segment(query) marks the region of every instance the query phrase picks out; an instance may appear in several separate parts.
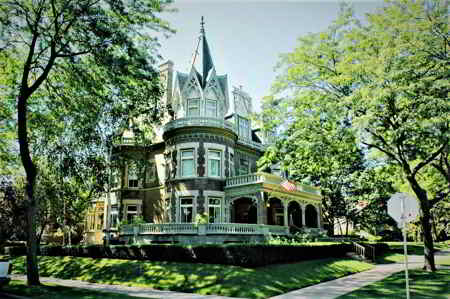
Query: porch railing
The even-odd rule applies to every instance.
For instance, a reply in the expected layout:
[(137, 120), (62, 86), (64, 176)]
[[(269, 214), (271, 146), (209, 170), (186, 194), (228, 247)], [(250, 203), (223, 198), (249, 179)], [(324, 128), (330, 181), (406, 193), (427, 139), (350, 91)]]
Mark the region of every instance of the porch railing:
[(265, 151), (267, 147), (267, 145), (265, 144), (254, 142), (254, 141), (242, 138), (238, 138), (238, 143), (245, 145), (249, 147), (254, 148), (261, 151)]
[(375, 247), (365, 244), (364, 246), (358, 243), (354, 242), (352, 242), (353, 252), (360, 256), (362, 258), (368, 260), (375, 261), (376, 256), (375, 255)]
[(256, 183), (260, 183), (264, 182), (264, 176), (260, 174), (256, 173), (252, 173), (254, 174), (243, 175), (230, 177), (226, 179), (226, 187), (232, 187), (242, 185), (252, 184)]
[(190, 223), (167, 223), (163, 224), (145, 223), (147, 224), (131, 225), (125, 225), (120, 228), (120, 234), (128, 235), (151, 234), (193, 234), (202, 235), (225, 234), (254, 235), (265, 235), (269, 234), (284, 235), (289, 234), (289, 229), (285, 226), (264, 225), (258, 224), (223, 223), (200, 224)]
[[(265, 183), (277, 185), (280, 185), (284, 178), (275, 175), (264, 173), (253, 173), (251, 174), (243, 175), (231, 177), (227, 178), (226, 183), (226, 188), (250, 184), (261, 183)], [(296, 183), (296, 187), (297, 191), (300, 191), (317, 195), (320, 195), (320, 189), (315, 187), (309, 186), (304, 184)]]

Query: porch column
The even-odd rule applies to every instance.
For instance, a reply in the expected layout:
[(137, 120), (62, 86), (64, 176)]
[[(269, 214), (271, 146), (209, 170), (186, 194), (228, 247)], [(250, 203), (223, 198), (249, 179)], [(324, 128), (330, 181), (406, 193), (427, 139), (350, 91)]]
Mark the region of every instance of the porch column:
[(264, 201), (258, 198), (257, 199), (256, 205), (257, 207), (257, 224), (263, 224), (263, 215), (264, 205)]
[(261, 216), (261, 224), (266, 224), (268, 223), (267, 218), (267, 208), (264, 193), (264, 191), (262, 191), (260, 192), (261, 196), (261, 209), (262, 207)]
[(302, 216), (302, 228), (306, 227), (306, 219), (305, 221), (306, 217), (305, 219), (306, 208), (305, 205), (301, 204), (300, 206), (302, 213), (301, 212)]
[(316, 207), (317, 215), (317, 228), (321, 228), (321, 211), (320, 206), (316, 206), (315, 209)]
[(288, 204), (286, 200), (285, 201), (281, 201), (283, 205), (284, 209), (284, 226), (288, 226)]

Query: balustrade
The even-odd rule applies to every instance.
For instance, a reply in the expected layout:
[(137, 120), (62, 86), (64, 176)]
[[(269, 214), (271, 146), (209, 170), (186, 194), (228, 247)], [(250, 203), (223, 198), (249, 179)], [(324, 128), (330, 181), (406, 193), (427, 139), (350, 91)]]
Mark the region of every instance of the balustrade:
[[(243, 185), (259, 183), (263, 182), (269, 184), (280, 185), (284, 179), (280, 177), (273, 175), (265, 173), (252, 173), (254, 174), (243, 175), (231, 177), (227, 178), (226, 183), (226, 187), (233, 187)], [(297, 191), (300, 191), (320, 195), (320, 190), (316, 188), (302, 184), (296, 183)]]
[[(283, 226), (279, 226), (255, 224), (227, 223), (196, 224), (194, 223), (171, 223), (161, 224), (148, 223), (135, 226), (131, 225), (125, 225), (120, 228), (120, 233), (125, 235), (140, 234), (199, 234), (201, 226), (206, 234), (236, 234), (263, 235), (268, 233), (280, 235), (288, 234), (288, 228)], [(135, 232), (135, 227), (137, 228)]]
[(202, 117), (184, 117), (186, 118), (181, 118), (171, 121), (164, 126), (164, 132), (183, 127), (195, 126), (214, 127), (228, 129), (236, 133), (236, 129), (233, 123), (220, 118)]

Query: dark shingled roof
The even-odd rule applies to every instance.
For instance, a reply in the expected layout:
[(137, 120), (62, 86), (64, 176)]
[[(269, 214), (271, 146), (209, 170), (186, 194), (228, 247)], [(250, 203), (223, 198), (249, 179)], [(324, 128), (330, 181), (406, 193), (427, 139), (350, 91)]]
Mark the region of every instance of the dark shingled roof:
[(222, 91), (225, 97), (227, 97), (228, 90), (227, 75), (219, 75), (221, 76), (217, 76), (217, 79), (221, 88)]
[(179, 86), (180, 90), (184, 87), (184, 85), (188, 79), (189, 75), (184, 73), (177, 72), (177, 74), (176, 75), (179, 82)]

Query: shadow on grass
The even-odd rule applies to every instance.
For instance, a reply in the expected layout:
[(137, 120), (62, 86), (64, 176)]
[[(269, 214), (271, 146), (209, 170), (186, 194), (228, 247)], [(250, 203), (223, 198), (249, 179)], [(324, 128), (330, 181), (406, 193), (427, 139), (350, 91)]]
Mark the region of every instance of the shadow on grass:
[(106, 298), (120, 299), (124, 298), (138, 298), (136, 297), (131, 297), (126, 295), (113, 293), (101, 292), (77, 288), (67, 287), (51, 284), (46, 283), (39, 286), (34, 286), (30, 287), (26, 285), (26, 282), (22, 281), (13, 280), (9, 285), (2, 288), (2, 291), (12, 294), (22, 296), (26, 296), (26, 298), (40, 298), (63, 299), (72, 299), (79, 298), (83, 299)]
[[(443, 269), (433, 273), (420, 270), (414, 270), (410, 271), (410, 292), (411, 298), (450, 298), (450, 269)], [(405, 275), (403, 271), (390, 276), (387, 278), (372, 284), (340, 297), (339, 298), (392, 298), (406, 298), (405, 283)]]
[[(298, 263), (274, 265), (252, 269), (243, 267), (207, 264), (196, 264), (107, 259), (78, 258), (70, 257), (39, 257), (40, 275), (66, 279), (74, 279), (107, 284), (117, 284), (134, 286), (149, 287), (157, 289), (204, 294), (212, 294), (235, 297), (258, 298), (265, 298), (350, 274), (370, 269), (372, 265), (353, 260), (333, 258), (307, 261)], [(14, 259), (14, 272), (22, 274), (26, 271), (23, 267), (24, 257)]]

